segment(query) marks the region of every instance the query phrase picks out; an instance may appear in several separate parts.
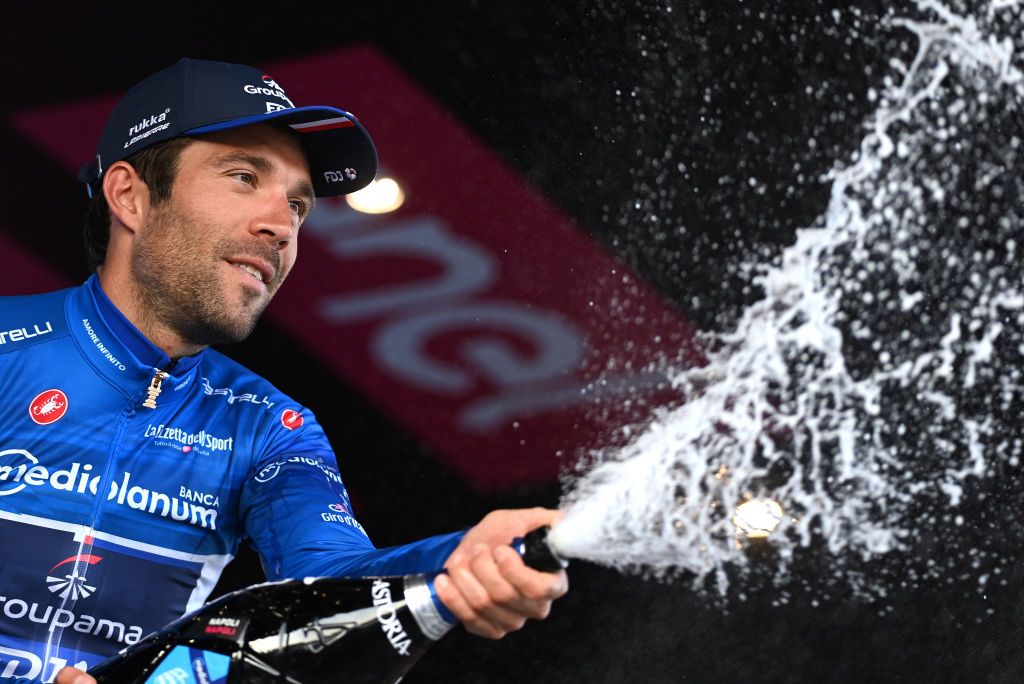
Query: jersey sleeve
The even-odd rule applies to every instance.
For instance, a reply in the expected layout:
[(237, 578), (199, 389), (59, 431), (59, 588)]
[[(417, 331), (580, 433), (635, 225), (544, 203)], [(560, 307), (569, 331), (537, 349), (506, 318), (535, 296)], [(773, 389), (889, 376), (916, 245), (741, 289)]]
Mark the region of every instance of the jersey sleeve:
[(278, 413), (267, 437), (263, 451), (243, 488), (240, 507), (245, 529), (260, 556), (267, 576), (270, 580), (315, 576), (351, 576), (398, 575), (438, 571), (462, 538), (462, 532), (430, 537), (417, 542), (388, 548), (376, 548), (354, 516), (349, 496), (338, 471), (335, 456), (322, 429), (308, 410), (296, 406)]

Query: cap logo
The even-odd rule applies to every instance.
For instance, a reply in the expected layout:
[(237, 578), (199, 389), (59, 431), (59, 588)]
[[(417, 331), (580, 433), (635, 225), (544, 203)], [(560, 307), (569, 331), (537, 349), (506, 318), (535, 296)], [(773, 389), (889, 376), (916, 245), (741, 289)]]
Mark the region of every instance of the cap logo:
[(167, 129), (171, 123), (166, 121), (171, 109), (167, 108), (162, 113), (145, 118), (138, 123), (130, 127), (128, 134), (131, 138), (124, 144), (123, 148), (127, 148), (133, 144), (158, 132)]
[[(283, 89), (275, 80), (268, 75), (263, 75), (261, 81), (261, 85), (256, 85), (248, 84), (243, 86), (244, 92), (254, 95), (259, 95), (275, 97), (280, 99), (287, 103), (287, 107), (280, 107), (280, 109), (290, 108), (294, 108), (294, 105), (286, 95)], [(279, 111), (279, 109), (270, 109), (270, 103), (267, 103), (268, 107), (267, 111)]]
[(324, 174), (325, 181), (330, 183), (337, 182), (342, 182), (348, 180), (355, 180), (357, 177), (357, 172), (352, 168), (346, 168), (342, 171), (325, 171)]

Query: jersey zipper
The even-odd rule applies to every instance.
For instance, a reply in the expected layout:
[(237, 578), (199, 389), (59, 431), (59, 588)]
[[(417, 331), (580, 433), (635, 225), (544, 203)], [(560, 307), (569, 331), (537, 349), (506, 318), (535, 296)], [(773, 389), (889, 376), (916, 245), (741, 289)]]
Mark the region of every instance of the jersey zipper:
[(169, 375), (170, 370), (174, 368), (177, 362), (176, 360), (171, 360), (169, 364), (162, 369), (154, 369), (155, 373), (146, 391), (148, 396), (142, 404), (142, 406), (149, 409), (153, 409), (157, 408), (156, 401), (162, 391), (162, 383)]

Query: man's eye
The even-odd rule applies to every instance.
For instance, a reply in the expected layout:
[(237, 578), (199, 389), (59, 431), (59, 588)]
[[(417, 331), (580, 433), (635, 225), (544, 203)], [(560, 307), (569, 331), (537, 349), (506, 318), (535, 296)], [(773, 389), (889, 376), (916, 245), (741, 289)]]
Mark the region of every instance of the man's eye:
[(300, 200), (290, 200), (289, 204), (295, 214), (301, 217), (304, 216), (306, 209), (306, 203)]
[(256, 179), (255, 175), (251, 173), (247, 172), (239, 172), (234, 174), (237, 179), (244, 183), (251, 185), (255, 185)]

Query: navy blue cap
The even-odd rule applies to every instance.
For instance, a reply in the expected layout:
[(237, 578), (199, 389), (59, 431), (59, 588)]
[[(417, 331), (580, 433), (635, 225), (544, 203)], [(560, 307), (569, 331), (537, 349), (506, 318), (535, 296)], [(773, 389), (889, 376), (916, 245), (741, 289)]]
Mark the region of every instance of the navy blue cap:
[(78, 178), (86, 184), (90, 197), (97, 191), (104, 172), (110, 165), (154, 144), (177, 137), (197, 135), (259, 123), (286, 126), (297, 133), (309, 166), (315, 193), (318, 197), (344, 195), (361, 189), (372, 181), (377, 171), (377, 154), (370, 136), (353, 115), (341, 109), (325, 106), (296, 107), (275, 80), (260, 70), (250, 66), (186, 58), (152, 75), (130, 89), (115, 107), (103, 131), (95, 158), (81, 169)]

